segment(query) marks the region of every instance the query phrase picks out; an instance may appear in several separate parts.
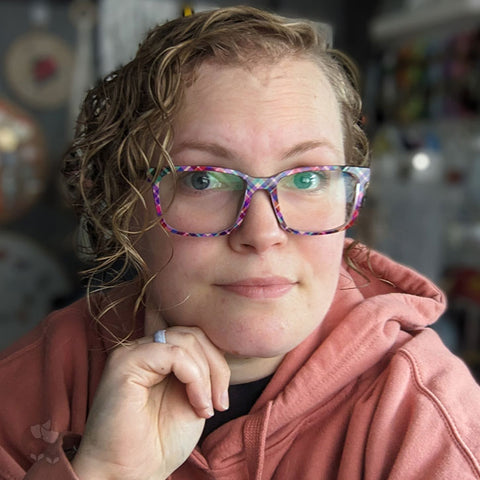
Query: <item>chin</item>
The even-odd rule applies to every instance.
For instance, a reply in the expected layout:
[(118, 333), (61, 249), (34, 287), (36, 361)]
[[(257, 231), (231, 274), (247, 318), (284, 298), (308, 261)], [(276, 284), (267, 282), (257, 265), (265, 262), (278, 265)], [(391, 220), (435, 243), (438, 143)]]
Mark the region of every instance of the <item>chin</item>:
[[(217, 323), (211, 330), (207, 328), (204, 333), (223, 351), (236, 356), (243, 356), (269, 358), (284, 355), (296, 347), (315, 330), (318, 323), (311, 318), (303, 324), (303, 329), (299, 328), (297, 317), (293, 320), (292, 315), (283, 315), (279, 312), (261, 315), (255, 312), (255, 314), (230, 317), (227, 322), (225, 316), (222, 325)], [(303, 314), (303, 318), (308, 318), (308, 314)]]
[(285, 355), (303, 341), (303, 339), (298, 339), (298, 342), (292, 342), (292, 338), (287, 339), (274, 338), (265, 334), (258, 336), (254, 339), (235, 336), (235, 343), (226, 342), (223, 348), (219, 345), (222, 350), (229, 355), (240, 358), (250, 358), (254, 357), (259, 358), (272, 358)]
[(258, 358), (262, 358), (267, 359), (285, 355), (290, 349), (264, 347), (260, 348), (251, 348), (239, 349), (232, 349), (226, 352), (227, 355), (233, 357), (241, 359)]

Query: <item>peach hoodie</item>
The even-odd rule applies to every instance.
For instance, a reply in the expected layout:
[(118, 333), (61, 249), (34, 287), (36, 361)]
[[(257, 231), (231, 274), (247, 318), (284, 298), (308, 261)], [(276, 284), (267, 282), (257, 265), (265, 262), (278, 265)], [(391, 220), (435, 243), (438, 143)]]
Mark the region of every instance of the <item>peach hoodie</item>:
[[(373, 251), (368, 261), (364, 251), (357, 251), (356, 259), (368, 272), (369, 264), (376, 273), (367, 280), (351, 270), (343, 269), (336, 298), (321, 327), (287, 356), (248, 415), (231, 421), (211, 433), (180, 469), (171, 476), (172, 480), (340, 479), (344, 480), (415, 479), (480, 479), (480, 390), (463, 363), (447, 350), (435, 332), (428, 327), (444, 311), (444, 296), (427, 279)], [(79, 441), (91, 401), (103, 369), (109, 342), (102, 339), (88, 314), (85, 300), (80, 300), (64, 310), (53, 313), (37, 328), (5, 352), (0, 359), (0, 479), (65, 480), (76, 479), (64, 452)], [(108, 320), (113, 329), (123, 328), (117, 316), (113, 314)]]

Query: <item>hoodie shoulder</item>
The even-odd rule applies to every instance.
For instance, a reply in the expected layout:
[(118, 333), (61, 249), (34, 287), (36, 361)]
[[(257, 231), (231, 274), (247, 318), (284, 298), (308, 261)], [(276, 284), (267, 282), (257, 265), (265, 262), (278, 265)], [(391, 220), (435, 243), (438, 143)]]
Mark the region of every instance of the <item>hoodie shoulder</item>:
[(26, 356), (35, 356), (35, 352), (57, 343), (64, 344), (73, 340), (81, 341), (85, 339), (86, 331), (92, 325), (88, 325), (91, 321), (86, 304), (86, 300), (83, 298), (62, 309), (58, 310), (51, 313), (33, 329), (12, 344), (0, 353), (0, 370), (10, 362), (17, 361)]
[[(384, 404), (402, 418), (403, 425), (397, 425), (396, 434), (400, 437), (405, 433), (403, 453), (417, 451), (419, 462), (427, 465), (435, 459), (435, 472), (431, 478), (446, 478), (446, 472), (469, 473), (475, 478), (480, 478), (480, 388), (463, 361), (448, 350), (435, 331), (429, 328), (422, 329), (400, 348), (396, 352), (391, 359), (387, 374), (388, 393), (384, 392), (383, 399), (390, 399)], [(405, 442), (408, 437), (410, 443)]]
[(438, 413), (450, 435), (457, 441), (459, 445), (471, 446), (480, 462), (480, 388), (467, 366), (461, 359), (448, 350), (436, 332), (427, 327), (399, 349), (396, 355), (405, 362), (409, 370), (413, 386), (418, 394), (426, 399)]

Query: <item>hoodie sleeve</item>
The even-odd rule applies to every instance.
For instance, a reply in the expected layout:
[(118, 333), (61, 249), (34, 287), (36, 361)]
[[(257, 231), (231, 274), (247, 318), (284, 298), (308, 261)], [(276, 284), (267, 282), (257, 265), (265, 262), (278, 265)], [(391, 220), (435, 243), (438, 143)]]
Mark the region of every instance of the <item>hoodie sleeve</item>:
[(74, 305), (54, 313), (36, 328), (3, 353), (0, 358), (0, 479), (5, 480), (29, 479), (34, 480), (52, 479), (65, 480), (77, 480), (67, 456), (79, 442), (86, 421), (89, 399), (94, 389), (90, 372), (101, 371), (98, 349), (89, 344), (85, 311), (81, 304)]
[(78, 476), (76, 475), (71, 466), (69, 452), (74, 452), (80, 441), (80, 436), (73, 434), (65, 433), (60, 435), (54, 443), (49, 445), (44, 452), (40, 453), (32, 465), (25, 473), (19, 465), (15, 468), (18, 472), (18, 476), (12, 476), (11, 473), (4, 477), (5, 480), (10, 479), (40, 480), (79, 480)]
[[(338, 478), (358, 478), (358, 472), (362, 471), (366, 479), (408, 479), (423, 480), (480, 479), (480, 389), (463, 362), (448, 351), (432, 330), (426, 329), (396, 352), (386, 371), (356, 405), (346, 441), (352, 462), (343, 462), (343, 468), (347, 470)], [(355, 469), (357, 476), (349, 476)]]

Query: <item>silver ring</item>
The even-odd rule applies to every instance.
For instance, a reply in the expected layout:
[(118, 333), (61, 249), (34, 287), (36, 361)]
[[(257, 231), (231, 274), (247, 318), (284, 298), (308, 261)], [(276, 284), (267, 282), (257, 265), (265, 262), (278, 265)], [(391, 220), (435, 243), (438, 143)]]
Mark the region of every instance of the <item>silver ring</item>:
[(166, 331), (164, 328), (163, 330), (159, 330), (154, 333), (153, 338), (153, 342), (156, 343), (166, 344)]

